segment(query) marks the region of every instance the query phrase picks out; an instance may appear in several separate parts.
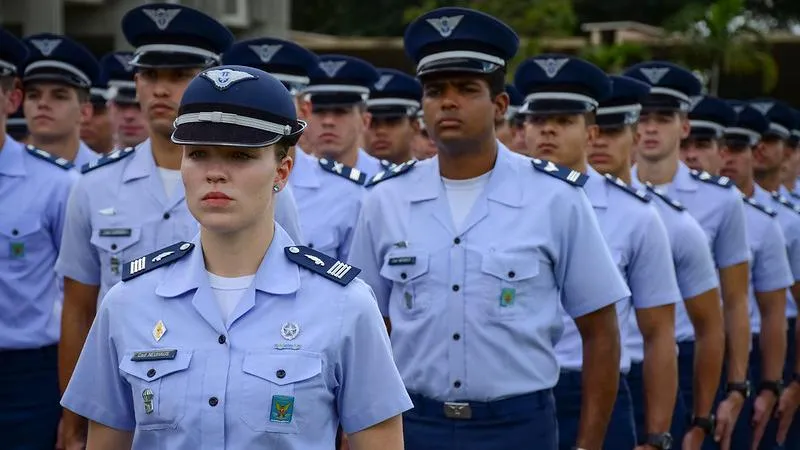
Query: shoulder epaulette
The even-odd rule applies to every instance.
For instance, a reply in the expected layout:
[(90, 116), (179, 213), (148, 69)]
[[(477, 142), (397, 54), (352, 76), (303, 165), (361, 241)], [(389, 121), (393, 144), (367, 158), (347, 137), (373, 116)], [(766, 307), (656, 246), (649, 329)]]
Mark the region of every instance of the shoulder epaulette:
[(386, 170), (393, 168), (395, 165), (395, 164), (385, 159), (382, 159), (379, 161), (382, 167)]
[(417, 162), (417, 160), (413, 159), (397, 165), (396, 165), (390, 169), (386, 170), (375, 175), (370, 179), (366, 182), (366, 187), (371, 187), (375, 185), (388, 179), (393, 178), (408, 172)]
[(133, 260), (124, 264), (122, 277), (122, 281), (127, 281), (134, 278), (180, 259), (187, 254), (194, 248), (194, 244), (186, 242), (180, 242), (166, 247), (142, 257)]
[(533, 158), (532, 160), (532, 164), (535, 169), (573, 185), (581, 187), (585, 184), (588, 179), (588, 176), (564, 166), (545, 160)]
[(367, 179), (367, 175), (358, 169), (350, 167), (338, 162), (324, 158), (319, 159), (319, 163), (323, 170), (345, 178), (359, 185), (364, 185)]
[(608, 182), (613, 185), (625, 192), (633, 196), (639, 200), (648, 204), (651, 200), (651, 198), (645, 190), (636, 189), (626, 183), (621, 178), (614, 176), (610, 174), (605, 174), (605, 177)]
[(789, 194), (793, 199), (800, 200), (800, 194), (795, 193), (797, 192), (789, 191)]
[(796, 213), (800, 214), (800, 206), (791, 202), (784, 196), (776, 192), (772, 193), (773, 199), (782, 205), (793, 210)]
[(716, 185), (725, 188), (731, 188), (733, 185), (730, 178), (723, 176), (716, 176), (704, 171), (691, 170), (690, 173), (693, 178), (700, 181), (710, 184)]
[(73, 168), (74, 164), (70, 161), (64, 158), (59, 157), (52, 154), (36, 147), (32, 145), (26, 145), (27, 152), (33, 156), (38, 158), (49, 162), (63, 169), (67, 170)]
[(135, 151), (135, 147), (127, 147), (127, 148), (114, 151), (109, 154), (89, 163), (83, 165), (81, 169), (81, 173), (86, 173), (96, 169), (113, 163), (123, 159), (131, 154)]
[(744, 202), (754, 207), (760, 211), (772, 217), (775, 217), (777, 213), (772, 209), (761, 204), (752, 198), (748, 197), (743, 197)]
[(685, 207), (678, 201), (671, 198), (661, 189), (654, 187), (649, 181), (646, 185), (648, 191), (652, 193), (658, 197), (667, 204), (673, 208), (679, 211), (684, 211)]
[(289, 260), (313, 272), (339, 284), (345, 286), (351, 282), (362, 270), (344, 263), (323, 253), (304, 246), (291, 246), (285, 248), (285, 253)]

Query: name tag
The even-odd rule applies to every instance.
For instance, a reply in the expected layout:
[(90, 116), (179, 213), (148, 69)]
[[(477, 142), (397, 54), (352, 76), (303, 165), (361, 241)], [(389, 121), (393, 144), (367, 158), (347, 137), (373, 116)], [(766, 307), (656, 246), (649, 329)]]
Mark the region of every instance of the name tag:
[(172, 349), (168, 350), (157, 350), (149, 351), (135, 352), (131, 358), (132, 361), (150, 361), (167, 360), (171, 360), (175, 359), (178, 350)]
[(399, 265), (414, 265), (416, 262), (416, 257), (398, 257), (394, 258), (390, 258), (388, 263), (390, 266)]
[(132, 229), (128, 228), (109, 228), (105, 229), (99, 229), (99, 237), (128, 237), (132, 235)]

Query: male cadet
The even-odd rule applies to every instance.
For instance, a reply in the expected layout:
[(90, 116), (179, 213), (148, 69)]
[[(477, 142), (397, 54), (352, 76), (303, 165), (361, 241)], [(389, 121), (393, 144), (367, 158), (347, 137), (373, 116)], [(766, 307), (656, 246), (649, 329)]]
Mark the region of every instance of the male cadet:
[[(651, 84), (651, 94), (644, 100), (638, 128), (640, 138), (632, 178), (665, 190), (673, 198), (683, 204), (706, 232), (720, 279), (726, 335), (726, 347), (718, 350), (727, 352), (727, 376), (726, 393), (716, 412), (715, 440), (723, 442), (723, 447), (728, 448), (733, 427), (749, 392), (747, 380), (747, 363), (750, 339), (748, 305), (748, 263), (749, 253), (745, 229), (744, 204), (738, 191), (728, 179), (689, 169), (679, 158), (680, 141), (688, 135), (690, 129), (687, 114), (692, 96), (700, 95), (701, 83), (689, 70), (667, 62), (648, 62), (631, 67), (623, 74)], [(691, 386), (681, 386), (685, 403), (694, 405)], [(678, 371), (690, 371), (693, 365), (681, 358)], [(689, 375), (680, 379), (692, 379)]]
[(123, 149), (136, 146), (148, 138), (145, 117), (140, 107), (136, 94), (136, 87), (134, 79), (135, 68), (131, 63), (134, 54), (127, 52), (116, 52), (105, 55), (100, 61), (101, 67), (108, 79), (108, 105), (112, 130), (115, 149)]
[[(697, 390), (693, 404), (685, 404), (679, 391), (676, 401), (670, 429), (673, 440), (673, 448), (698, 449), (714, 424), (709, 417), (719, 382), (723, 356), (719, 349), (724, 347), (724, 332), (716, 273), (705, 233), (682, 205), (651, 185), (647, 186), (631, 177), (631, 156), (639, 138), (636, 130), (642, 101), (649, 95), (650, 85), (634, 79), (620, 76), (612, 76), (612, 94), (598, 106), (596, 121), (600, 131), (588, 152), (588, 161), (597, 172), (614, 175), (638, 189), (646, 189), (651, 196), (668, 233), (675, 272), (683, 303), (676, 304), (676, 339), (680, 348), (679, 357), (688, 358), (688, 364), (694, 365), (694, 370), (687, 373), (691, 378), (678, 380), (679, 385), (694, 386)], [(644, 385), (644, 342), (642, 336), (633, 319), (623, 343), (633, 362), (627, 378), (633, 402), (637, 436), (645, 436), (645, 388), (661, 390), (662, 386)]]
[[(527, 153), (533, 157), (551, 160), (589, 177), (584, 188), (616, 265), (631, 291), (631, 297), (616, 304), (621, 336), (626, 336), (628, 326), (639, 327), (644, 338), (644, 367), (646, 390), (646, 434), (636, 437), (631, 396), (624, 374), (630, 370), (631, 358), (626, 348), (622, 348), (618, 394), (610, 420), (603, 448), (632, 449), (639, 444), (662, 450), (671, 448), (670, 424), (677, 386), (677, 358), (675, 353), (674, 306), (680, 299), (667, 232), (646, 190), (636, 190), (612, 175), (601, 175), (587, 164), (587, 152), (598, 131), (595, 121), (595, 112), (600, 102), (611, 94), (611, 82), (603, 71), (587, 61), (562, 55), (546, 54), (524, 61), (517, 70), (514, 83), (526, 99), (521, 113), (526, 115), (525, 134)], [(562, 372), (555, 390), (561, 450), (569, 450), (577, 435), (581, 414), (582, 385), (587, 376), (583, 372), (582, 341), (572, 319), (563, 312), (565, 331), (555, 350)], [(630, 322), (635, 310), (636, 319)]]
[(81, 44), (65, 36), (44, 33), (24, 38), (29, 50), (29, 55), (22, 77), (24, 93), (24, 114), (27, 121), (30, 135), (30, 144), (73, 163), (76, 169), (100, 157), (80, 139), (80, 125), (91, 117), (90, 88), (99, 76), (99, 66), (93, 55)]
[(422, 89), (420, 83), (414, 78), (402, 72), (392, 69), (378, 69), (379, 79), (373, 86), (367, 104), (367, 109), (371, 117), (370, 124), (364, 135), (366, 149), (369, 154), (383, 161), (387, 161), (392, 165), (401, 164), (413, 158), (411, 147), (413, 137), (419, 132), (416, 114), (420, 107), (420, 99), (422, 95)]
[(310, 73), (310, 84), (302, 92), (309, 95), (312, 106), (312, 114), (309, 124), (312, 144), (316, 156), (337, 162), (356, 169), (371, 176), (385, 170), (378, 159), (368, 154), (360, 145), (364, 132), (370, 127), (370, 115), (367, 111), (366, 103), (372, 86), (380, 79), (377, 70), (367, 62), (355, 57), (336, 55), (322, 55), (315, 71)]
[[(57, 279), (53, 269), (60, 246), (64, 214), (69, 193), (78, 173), (69, 169), (73, 164), (37, 148), (27, 147), (3, 133), (0, 137), (0, 247), (0, 363), (0, 433), (2, 437), (2, 448), (10, 450), (55, 449), (57, 429), (60, 415), (57, 369), (57, 346), (61, 305)], [(24, 44), (0, 27), (0, 129), (6, 129), (6, 117), (19, 107), (22, 97), (17, 75), (28, 53)]]
[(6, 121), (6, 133), (19, 142), (27, 143), (29, 134), (27, 124), (23, 113), (23, 109), (20, 107), (17, 111), (10, 115), (8, 117)]
[(447, 7), (427, 12), (409, 25), (404, 36), (405, 49), (416, 65), (423, 87), (424, 116), (439, 149), (438, 158), (404, 164), (374, 178), (364, 200), (350, 255), (352, 264), (362, 268), (361, 277), (372, 286), (384, 317), (390, 318), (391, 336), (396, 361), (416, 408), (404, 415), (406, 447), (416, 449), (498, 450), (532, 448), (550, 450), (559, 449), (553, 389), (560, 375), (553, 344), (562, 332), (561, 307), (575, 318), (584, 342), (585, 393), (582, 405), (583, 419), (576, 441), (568, 443), (589, 450), (600, 450), (616, 394), (619, 374), (619, 336), (614, 303), (630, 295), (609, 253), (582, 188), (587, 176), (564, 167), (514, 154), (496, 140), (495, 122), (505, 114), (509, 99), (503, 88), (507, 63), (517, 52), (519, 39), (508, 26), (492, 17), (470, 9)]
[(412, 152), (413, 158), (421, 161), (436, 156), (437, 152), (436, 144), (429, 135), (423, 116), (423, 112), (421, 108), (416, 115), (419, 130), (412, 140)]
[[(290, 183), (296, 199), (302, 232), (305, 241), (299, 243), (342, 260), (346, 261), (363, 193), (366, 174), (337, 162), (323, 158), (319, 160), (303, 151), (293, 150), (294, 165), (290, 177)], [(292, 42), (271, 38), (259, 38), (235, 43), (223, 56), (223, 64), (249, 66), (268, 72), (279, 80), (294, 94), (299, 117), (304, 117), (309, 111), (309, 104), (295, 95), (304, 89), (309, 81), (308, 74), (317, 68), (319, 60), (314, 53)]]
[(513, 84), (507, 84), (505, 90), (509, 97), (509, 105), (504, 117), (496, 126), (496, 133), (501, 143), (511, 150), (523, 154), (525, 153), (524, 124), (524, 118), (519, 112), (524, 102), (524, 98)]
[[(800, 183), (797, 182), (800, 175), (800, 129), (796, 129), (792, 129), (790, 138), (787, 142), (787, 157), (781, 172), (781, 180), (783, 187), (790, 197), (796, 201), (800, 200)], [(800, 110), (793, 109), (796, 125), (800, 128)]]
[[(781, 192), (780, 175), (782, 162), (786, 161), (786, 153), (782, 144), (786, 138), (785, 130), (791, 130), (794, 124), (791, 118), (793, 112), (785, 103), (767, 99), (746, 107), (739, 103), (733, 107), (742, 109), (739, 114), (741, 134), (749, 134), (751, 139), (748, 143), (753, 155), (753, 169), (756, 183), (752, 197), (759, 202), (769, 206), (776, 212), (786, 240), (788, 256), (795, 282), (791, 288), (786, 303), (787, 331), (787, 350), (782, 378), (787, 387), (781, 396), (781, 403), (778, 407), (782, 428), (790, 432), (786, 442), (787, 448), (800, 445), (800, 423), (796, 419), (788, 429), (793, 417), (797, 418), (794, 412), (800, 399), (800, 378), (794, 374), (800, 374), (796, 353), (798, 350), (796, 328), (797, 307), (795, 299), (800, 298), (800, 235), (800, 209)], [(777, 440), (778, 431), (775, 424), (771, 424), (766, 431), (762, 444), (762, 448), (771, 450), (770, 443)], [(726, 139), (735, 142), (735, 130), (726, 130)], [(766, 115), (760, 111), (767, 111)]]
[(735, 112), (727, 106), (724, 100), (710, 96), (701, 95), (690, 98), (690, 108), (688, 114), (690, 129), (688, 136), (680, 142), (680, 158), (690, 169), (700, 171), (704, 170), (712, 174), (718, 175), (722, 164), (720, 150), (724, 124), (735, 120)]
[(80, 138), (91, 150), (100, 155), (110, 153), (113, 149), (113, 137), (107, 105), (108, 93), (108, 75), (102, 66), (99, 66), (99, 74), (90, 89), (90, 97), (91, 113), (88, 118), (81, 123), (80, 132)]

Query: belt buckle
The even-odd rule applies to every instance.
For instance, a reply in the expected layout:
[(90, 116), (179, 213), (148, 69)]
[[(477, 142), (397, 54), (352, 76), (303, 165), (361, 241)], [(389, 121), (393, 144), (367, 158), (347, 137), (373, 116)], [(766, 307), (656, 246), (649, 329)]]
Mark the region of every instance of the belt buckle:
[(451, 419), (468, 420), (472, 418), (472, 411), (469, 403), (459, 402), (445, 402), (443, 407), (445, 416)]

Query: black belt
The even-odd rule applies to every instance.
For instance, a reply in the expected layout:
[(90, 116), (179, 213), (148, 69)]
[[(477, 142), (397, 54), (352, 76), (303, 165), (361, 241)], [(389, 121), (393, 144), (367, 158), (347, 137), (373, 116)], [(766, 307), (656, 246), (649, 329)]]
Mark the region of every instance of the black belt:
[(546, 406), (553, 403), (552, 390), (549, 389), (489, 402), (467, 401), (454, 401), (442, 402), (418, 394), (408, 393), (414, 405), (413, 413), (421, 416), (453, 419), (458, 420), (475, 420), (494, 419), (508, 417), (514, 417), (518, 418), (522, 415), (530, 415), (535, 411), (540, 411)]

